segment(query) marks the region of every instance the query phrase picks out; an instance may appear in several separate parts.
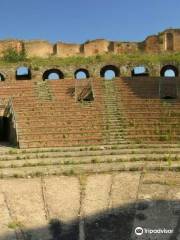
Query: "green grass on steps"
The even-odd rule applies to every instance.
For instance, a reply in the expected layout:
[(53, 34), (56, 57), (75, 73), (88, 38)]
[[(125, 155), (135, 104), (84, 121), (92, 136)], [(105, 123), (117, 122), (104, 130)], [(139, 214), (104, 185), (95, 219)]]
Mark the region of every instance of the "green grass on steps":
[(37, 166), (27, 167), (29, 166), (18, 168), (8, 168), (0, 169), (0, 178), (29, 178), (45, 176), (52, 175), (66, 175), (70, 176), (72, 175), (91, 174), (95, 173), (94, 174), (110, 172), (135, 171), (147, 172), (148, 171), (167, 171), (180, 172), (180, 170), (179, 161), (174, 161), (173, 163), (169, 164), (168, 162), (156, 161), (149, 161), (145, 163), (144, 159), (143, 161), (124, 162), (109, 163), (94, 163), (80, 164), (72, 165), (74, 164), (56, 165)]
[[(124, 136), (125, 134), (123, 124), (123, 117), (122, 112), (119, 111), (119, 108), (117, 102), (117, 96), (114, 80), (104, 80), (103, 83), (104, 100), (105, 108), (105, 113), (104, 120), (106, 124), (106, 129), (108, 129), (108, 131), (105, 131), (104, 134), (106, 137), (106, 141), (110, 143), (111, 142), (117, 142), (117, 143), (124, 140)], [(112, 135), (111, 131), (111, 129), (114, 133)], [(114, 130), (114, 127), (116, 127), (116, 130)], [(122, 131), (118, 131), (120, 129)], [(117, 130), (118, 132), (118, 134), (117, 135)]]
[(48, 86), (46, 82), (37, 82), (35, 86), (36, 92), (38, 96), (39, 99), (42, 100), (53, 100), (53, 97), (49, 87)]

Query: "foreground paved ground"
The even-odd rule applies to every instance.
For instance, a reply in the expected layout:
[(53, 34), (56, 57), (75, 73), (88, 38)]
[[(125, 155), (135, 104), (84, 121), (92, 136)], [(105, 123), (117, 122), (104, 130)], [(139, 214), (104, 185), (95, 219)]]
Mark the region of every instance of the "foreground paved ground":
[[(54, 176), (28, 179), (17, 179), (13, 178), (0, 180), (0, 240), (26, 239), (30, 240), (37, 239), (58, 239), (69, 240), (73, 239), (88, 240), (106, 240), (153, 239), (173, 240), (180, 239), (180, 173), (172, 172), (117, 172), (115, 173), (98, 174), (75, 176)], [(136, 227), (148, 228), (149, 229), (165, 228), (175, 230), (170, 234), (145, 234), (137, 237), (134, 232)]]

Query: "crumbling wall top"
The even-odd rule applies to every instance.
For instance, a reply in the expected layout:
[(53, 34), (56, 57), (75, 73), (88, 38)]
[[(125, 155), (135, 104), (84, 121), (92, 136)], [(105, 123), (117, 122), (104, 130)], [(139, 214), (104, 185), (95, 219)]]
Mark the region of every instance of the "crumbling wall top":
[(82, 44), (78, 44), (58, 42), (54, 44), (44, 40), (36, 40), (26, 41), (15, 39), (0, 40), (0, 55), (1, 57), (8, 48), (12, 48), (19, 52), (23, 50), (25, 51), (28, 58), (35, 57), (47, 58), (52, 55), (63, 58), (73, 56), (85, 56), (85, 57), (104, 54), (111, 52), (118, 54), (134, 53), (138, 52), (153, 53), (165, 52), (169, 51), (178, 52), (180, 51), (180, 29), (166, 29), (166, 30), (156, 35), (152, 35), (147, 37), (144, 41), (140, 42), (132, 42), (110, 41), (103, 39), (99, 39), (88, 41)]

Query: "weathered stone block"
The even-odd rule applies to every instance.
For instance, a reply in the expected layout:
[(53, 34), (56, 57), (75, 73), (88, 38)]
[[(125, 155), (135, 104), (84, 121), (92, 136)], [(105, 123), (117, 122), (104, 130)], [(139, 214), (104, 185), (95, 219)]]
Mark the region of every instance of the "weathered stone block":
[(55, 44), (54, 48), (54, 52), (56, 56), (61, 57), (68, 57), (78, 55), (80, 54), (80, 51), (81, 45), (77, 44), (70, 44), (59, 42), (56, 44)]
[(109, 41), (102, 39), (96, 39), (98, 40), (91, 41), (84, 44), (84, 55), (86, 56), (90, 56), (100, 54), (107, 53), (109, 50), (109, 43), (110, 45)]
[(50, 43), (46, 41), (36, 40), (32, 40), (34, 41), (28, 41), (24, 42), (24, 48), (27, 55), (27, 57), (39, 57), (46, 58), (53, 54), (53, 45)]

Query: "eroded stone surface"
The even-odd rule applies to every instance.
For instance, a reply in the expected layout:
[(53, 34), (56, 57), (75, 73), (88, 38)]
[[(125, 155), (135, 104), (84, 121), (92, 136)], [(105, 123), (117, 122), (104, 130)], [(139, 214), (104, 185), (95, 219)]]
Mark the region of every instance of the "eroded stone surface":
[(122, 206), (127, 204), (132, 203), (136, 200), (138, 188), (139, 187), (140, 173), (128, 172), (130, 173), (119, 173), (115, 175), (113, 179), (112, 190), (112, 206), (110, 207), (114, 208)]
[[(2, 180), (0, 186), (0, 192), (3, 192), (6, 198), (7, 203), (12, 215), (12, 224), (20, 226), (27, 231), (38, 238), (49, 239), (49, 232), (47, 226), (48, 223), (46, 219), (42, 197), (41, 182), (39, 179), (23, 180), (25, 179), (19, 179), (17, 180)], [(35, 231), (32, 229), (36, 229)]]
[(46, 199), (49, 211), (49, 217), (52, 218), (59, 218), (66, 222), (71, 221), (76, 218), (78, 217), (79, 210), (80, 206), (80, 185), (77, 177), (51, 177), (49, 178), (45, 178), (44, 181), (45, 183)]
[(88, 177), (87, 180), (85, 192), (85, 195), (83, 203), (83, 211), (85, 216), (92, 216), (98, 212), (102, 212), (109, 208), (109, 196), (111, 189), (111, 184), (112, 178), (110, 174), (103, 174), (101, 175), (93, 175)]
[(72, 237), (73, 235), (73, 239), (78, 239), (79, 231), (79, 222), (80, 200), (80, 186), (79, 181), (77, 177), (49, 177), (51, 178), (46, 178), (44, 179), (45, 187), (45, 196), (48, 210), (49, 214), (49, 219), (55, 219), (60, 222), (59, 223), (59, 224), (61, 239), (69, 239), (71, 235)]
[[(171, 240), (180, 239), (179, 229), (180, 209), (180, 198), (179, 177), (177, 173), (161, 172), (144, 173), (136, 172), (121, 172), (113, 174), (98, 174), (90, 175), (80, 179), (79, 176), (70, 177), (51, 177), (32, 179), (18, 179), (0, 180), (0, 240), (12, 240), (16, 238), (15, 229), (10, 228), (10, 223), (21, 223), (22, 225), (17, 227), (16, 232), (22, 230), (26, 233), (32, 233), (31, 240), (42, 239), (49, 239), (56, 234), (63, 240), (71, 239), (90, 240), (116, 240), (153, 239)], [(174, 234), (149, 235), (145, 234), (137, 238), (134, 232), (135, 227), (140, 227), (150, 229), (174, 229)], [(49, 224), (52, 219), (59, 220), (53, 226)], [(81, 237), (79, 234), (79, 221), (81, 230)]]
[(4, 195), (1, 191), (0, 196), (0, 239), (3, 240), (11, 240), (16, 239), (16, 235), (14, 230), (9, 227), (9, 223), (10, 224), (12, 220), (9, 213), (8, 209), (5, 202)]

